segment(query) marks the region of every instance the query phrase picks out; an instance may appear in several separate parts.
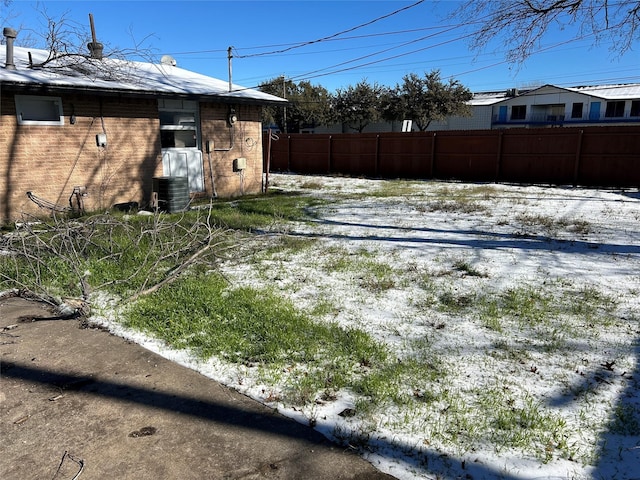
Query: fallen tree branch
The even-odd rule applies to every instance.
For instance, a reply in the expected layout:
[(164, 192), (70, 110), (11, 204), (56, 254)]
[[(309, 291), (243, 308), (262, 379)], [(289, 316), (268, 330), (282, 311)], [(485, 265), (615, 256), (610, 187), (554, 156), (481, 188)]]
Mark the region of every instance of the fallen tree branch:
[(143, 296), (148, 295), (158, 290), (163, 286), (175, 280), (179, 275), (183, 271), (191, 265), (210, 248), (211, 242), (209, 241), (205, 246), (200, 249), (184, 262), (169, 273), (163, 280), (149, 288), (133, 295), (128, 298), (126, 302), (132, 302)]
[[(131, 302), (151, 293), (172, 282), (196, 263), (214, 262), (221, 252), (231, 248), (227, 229), (214, 225), (210, 209), (177, 218), (156, 214), (150, 219), (131, 220), (108, 214), (101, 214), (74, 220), (54, 218), (49, 222), (25, 223), (9, 234), (0, 237), (0, 245), (7, 254), (4, 269), (0, 269), (0, 284), (10, 288), (4, 295), (21, 297), (44, 302), (56, 308), (57, 318), (69, 319), (89, 316), (91, 291), (120, 290), (117, 295), (121, 302)], [(55, 296), (48, 293), (62, 290), (62, 294)]]
[(65, 451), (63, 455), (60, 463), (52, 479), (55, 480), (60, 472), (64, 464), (66, 459), (68, 459), (72, 462), (77, 465), (79, 469), (77, 473), (73, 476), (71, 480), (75, 480), (79, 478), (84, 469), (85, 463), (83, 459), (77, 459), (66, 451)]

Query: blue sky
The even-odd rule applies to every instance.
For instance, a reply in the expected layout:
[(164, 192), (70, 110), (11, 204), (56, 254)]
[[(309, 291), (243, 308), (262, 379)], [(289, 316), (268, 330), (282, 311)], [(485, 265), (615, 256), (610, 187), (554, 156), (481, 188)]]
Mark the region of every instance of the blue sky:
[(109, 47), (132, 48), (138, 41), (152, 51), (158, 61), (163, 54), (172, 54), (180, 67), (222, 79), (228, 80), (227, 49), (233, 47), (232, 73), (234, 83), (250, 87), (283, 74), (294, 81), (307, 80), (333, 91), (364, 80), (394, 87), (408, 73), (422, 74), (438, 68), (444, 78), (454, 77), (475, 92), (541, 85), (549, 83), (566, 86), (593, 84), (640, 82), (640, 55), (636, 50), (619, 58), (610, 52), (610, 43), (594, 47), (589, 40), (576, 41), (573, 29), (557, 29), (544, 38), (542, 51), (534, 55), (521, 65), (511, 65), (505, 62), (504, 50), (497, 41), (490, 49), (480, 52), (471, 51), (465, 37), (470, 31), (469, 25), (458, 25), (446, 17), (459, 3), (454, 1), (429, 0), (363, 27), (334, 37), (336, 33), (349, 30), (414, 4), (416, 0), (376, 0), (332, 1), (328, 0), (266, 1), (169, 1), (48, 1), (40, 2), (13, 0), (8, 8), (2, 7), (3, 23), (20, 30), (23, 38), (29, 30), (44, 32), (43, 8), (49, 17), (58, 18), (64, 14), (67, 20), (83, 25), (89, 32), (89, 13), (93, 14), (98, 39)]

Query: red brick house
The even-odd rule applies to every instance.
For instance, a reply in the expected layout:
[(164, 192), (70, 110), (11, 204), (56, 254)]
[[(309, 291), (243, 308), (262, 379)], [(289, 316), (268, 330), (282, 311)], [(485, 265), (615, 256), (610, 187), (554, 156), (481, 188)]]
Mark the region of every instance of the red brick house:
[(188, 177), (189, 197), (208, 196), (232, 197), (261, 191), (263, 174), (261, 113), (262, 105), (283, 104), (285, 100), (262, 92), (233, 85), (230, 90), (228, 82), (181, 69), (169, 58), (164, 57), (161, 64), (125, 61), (106, 58), (66, 57), (50, 58), (49, 52), (12, 46), (16, 31), (4, 29), (8, 44), (0, 49), (0, 224), (19, 219), (25, 214), (41, 216), (53, 208), (68, 208), (75, 192), (81, 192), (84, 209), (91, 212), (108, 209), (117, 204), (136, 202), (142, 207), (151, 206), (158, 178)]

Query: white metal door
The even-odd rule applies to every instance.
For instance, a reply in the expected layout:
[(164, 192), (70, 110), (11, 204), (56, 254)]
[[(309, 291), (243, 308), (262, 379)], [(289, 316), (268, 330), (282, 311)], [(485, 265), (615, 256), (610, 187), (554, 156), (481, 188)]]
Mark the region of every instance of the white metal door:
[(189, 186), (190, 192), (204, 192), (204, 186), (203, 159), (201, 150), (191, 148), (170, 148), (162, 150), (163, 172), (163, 176), (184, 177), (188, 177)]

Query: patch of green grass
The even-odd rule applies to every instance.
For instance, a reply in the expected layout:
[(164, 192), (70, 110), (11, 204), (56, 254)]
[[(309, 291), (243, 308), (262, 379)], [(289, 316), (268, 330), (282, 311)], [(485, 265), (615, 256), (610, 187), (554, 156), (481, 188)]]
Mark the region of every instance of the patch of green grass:
[(352, 273), (357, 277), (358, 285), (363, 288), (371, 292), (379, 293), (396, 287), (395, 270), (387, 263), (375, 259), (375, 255), (367, 250), (362, 249), (352, 253), (342, 249), (334, 249), (328, 249), (323, 252), (324, 262), (323, 269), (328, 272), (335, 272)]
[(457, 199), (446, 199), (430, 201), (423, 205), (422, 207), (424, 211), (437, 212), (435, 211), (450, 213), (462, 213), (467, 214), (488, 212), (488, 208), (485, 206), (472, 199), (462, 198)]
[(452, 313), (458, 313), (473, 306), (475, 298), (474, 293), (468, 293), (460, 292), (455, 289), (446, 289), (440, 293), (438, 297), (440, 311)]
[(550, 311), (550, 299), (546, 293), (532, 287), (526, 286), (508, 289), (495, 295), (489, 296), (485, 296), (480, 304), (481, 308), (481, 315), (488, 317), (495, 316), (506, 317), (517, 320), (520, 324), (525, 325), (536, 324), (541, 322), (548, 318)]
[(355, 270), (361, 258), (360, 254), (353, 254), (341, 247), (331, 247), (324, 250), (322, 256), (324, 260), (323, 265), (323, 269), (327, 272), (346, 272)]
[(371, 192), (367, 193), (368, 197), (380, 198), (399, 197), (403, 197), (412, 196), (417, 194), (421, 194), (426, 182), (422, 182), (402, 180), (386, 180), (379, 183), (379, 188)]
[(591, 226), (588, 221), (577, 219), (564, 218), (557, 219), (551, 216), (536, 214), (521, 214), (516, 215), (515, 220), (522, 225), (531, 228), (544, 230), (548, 234), (554, 234), (560, 231), (566, 231), (585, 235), (591, 232)]
[(322, 190), (323, 186), (322, 182), (318, 181), (305, 181), (307, 182), (303, 182), (300, 186), (300, 188), (307, 190)]
[(310, 209), (326, 203), (323, 200), (309, 196), (297, 195), (293, 193), (276, 193), (254, 197), (248, 196), (231, 201), (225, 200), (213, 201), (211, 208), (211, 216), (215, 222), (228, 228), (240, 230), (251, 230), (265, 228), (277, 220), (288, 221), (302, 221), (311, 218)]
[(358, 270), (360, 276), (359, 281), (360, 286), (373, 293), (379, 293), (394, 288), (396, 284), (394, 277), (394, 272), (392, 267), (386, 263), (378, 261), (369, 260), (358, 264)]
[(426, 310), (433, 308), (446, 313), (456, 314), (474, 307), (478, 296), (475, 292), (467, 290), (447, 278), (443, 282), (442, 278), (447, 277), (451, 277), (454, 272), (461, 272), (463, 276), (486, 277), (484, 273), (474, 267), (465, 260), (455, 260), (453, 263), (453, 268), (444, 269), (435, 273), (429, 272), (419, 272), (414, 282), (422, 290), (422, 295), (415, 303), (418, 308)]
[[(397, 405), (406, 405), (413, 402), (432, 402), (437, 399), (430, 390), (425, 387), (443, 376), (444, 372), (433, 362), (417, 358), (408, 358), (401, 361), (388, 362), (381, 368), (376, 369), (359, 378), (352, 387), (354, 391), (364, 397), (369, 407), (378, 406), (391, 403)], [(365, 405), (361, 405), (360, 410), (369, 410)]]
[(460, 259), (454, 261), (453, 266), (455, 270), (464, 273), (465, 275), (485, 278), (489, 276), (486, 273), (479, 270), (472, 265), (466, 260)]
[(434, 193), (440, 198), (459, 199), (482, 198), (480, 199), (488, 200), (493, 199), (500, 191), (493, 185), (486, 184), (470, 185), (466, 186), (463, 188), (452, 188), (448, 185), (444, 184), (434, 189)]
[(637, 407), (630, 404), (626, 404), (622, 403), (615, 406), (612, 413), (611, 419), (609, 423), (609, 429), (610, 433), (627, 436), (640, 436), (640, 414)]
[(478, 308), (479, 318), (485, 327), (496, 332), (502, 332), (509, 328), (516, 327), (521, 334), (525, 334), (531, 344), (549, 353), (558, 351), (566, 347), (567, 342), (576, 337), (583, 337), (586, 331), (613, 324), (617, 319), (616, 314), (617, 302), (594, 287), (573, 288), (569, 285), (562, 285), (556, 281), (536, 287), (525, 285), (498, 292), (478, 295), (475, 302)]
[(503, 332), (503, 316), (500, 308), (498, 302), (494, 301), (489, 301), (484, 303), (481, 309), (479, 316), (483, 326), (487, 328), (496, 332)]
[(171, 296), (165, 290), (142, 298), (127, 310), (124, 322), (128, 327), (135, 328), (162, 339), (174, 348), (189, 349), (202, 358), (216, 356), (233, 363), (262, 364), (266, 376), (288, 364), (293, 371), (300, 371), (301, 378), (293, 376), (287, 386), (289, 401), (311, 401), (314, 394), (329, 388), (338, 389), (347, 387), (360, 376), (354, 368), (362, 365), (373, 371), (386, 368), (388, 353), (386, 348), (374, 341), (368, 334), (356, 329), (344, 329), (334, 324), (320, 324), (296, 309), (288, 302), (271, 292), (246, 288), (229, 288), (225, 281), (216, 275), (204, 277), (190, 277), (181, 279), (171, 285)]
[(605, 295), (599, 290), (592, 286), (588, 286), (578, 289), (568, 289), (563, 291), (562, 299), (566, 311), (574, 315), (582, 317), (585, 321), (590, 322), (596, 321), (602, 325), (609, 325), (615, 319), (614, 314), (617, 307), (618, 303), (612, 296)]
[(302, 252), (317, 246), (318, 240), (315, 238), (301, 237), (293, 235), (279, 235), (277, 239), (267, 245), (259, 252), (257, 252), (261, 258), (276, 256), (290, 255)]
[(517, 449), (526, 450), (544, 462), (550, 461), (556, 455), (568, 457), (566, 441), (568, 434), (566, 422), (563, 418), (548, 411), (540, 402), (528, 393), (515, 395), (508, 386), (495, 386), (479, 390), (477, 395), (482, 421), (487, 423), (482, 435), (488, 437), (495, 449), (499, 452), (505, 449)]
[(323, 317), (331, 315), (332, 316), (336, 315), (339, 311), (339, 308), (325, 297), (322, 297), (316, 302), (310, 312), (313, 317)]

